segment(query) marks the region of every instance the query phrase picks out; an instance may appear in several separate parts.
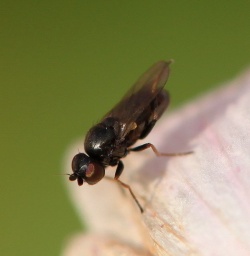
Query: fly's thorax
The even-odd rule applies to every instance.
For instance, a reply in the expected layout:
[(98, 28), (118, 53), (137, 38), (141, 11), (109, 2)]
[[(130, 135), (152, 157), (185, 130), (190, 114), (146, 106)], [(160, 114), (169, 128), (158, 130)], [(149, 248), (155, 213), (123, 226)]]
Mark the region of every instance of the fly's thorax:
[(119, 120), (111, 117), (108, 117), (101, 122), (90, 129), (85, 138), (84, 146), (87, 154), (92, 158), (99, 162), (105, 166), (111, 165), (113, 166), (117, 164), (120, 158), (124, 157), (126, 155), (127, 147), (126, 142), (121, 137), (121, 125), (119, 122)]
[(113, 127), (112, 126), (108, 126), (104, 123), (99, 123), (90, 129), (85, 138), (84, 146), (85, 148), (86, 153), (93, 158), (96, 159), (100, 160), (104, 158), (109, 155), (110, 150), (111, 151), (115, 144), (116, 138), (116, 133)]

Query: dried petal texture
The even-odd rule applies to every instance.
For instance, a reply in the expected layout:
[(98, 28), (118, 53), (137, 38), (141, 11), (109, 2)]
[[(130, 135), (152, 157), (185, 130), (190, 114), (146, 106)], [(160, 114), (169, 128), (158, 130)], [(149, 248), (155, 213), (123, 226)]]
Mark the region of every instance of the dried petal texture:
[(110, 238), (106, 238), (105, 236), (91, 235), (86, 236), (84, 235), (79, 235), (72, 239), (70, 244), (64, 252), (64, 255), (68, 255), (79, 256), (83, 255), (86, 256), (92, 255), (97, 256), (121, 256), (125, 255), (134, 256), (153, 256), (146, 251), (139, 248), (134, 247), (130, 245), (122, 243), (122, 241)]
[[(180, 256), (195, 255), (208, 256), (237, 255), (244, 256), (250, 255), (250, 72), (246, 72), (232, 82), (225, 85), (220, 89), (187, 105), (168, 116), (161, 119), (148, 137), (141, 144), (145, 142), (152, 142), (160, 152), (183, 152), (193, 150), (193, 154), (175, 157), (156, 157), (152, 151), (148, 150), (141, 152), (132, 153), (124, 159), (125, 169), (120, 179), (129, 184), (146, 211), (142, 215), (128, 192), (121, 188), (114, 182), (104, 180), (94, 186), (88, 186), (78, 187), (76, 183), (68, 183), (70, 193), (81, 219), (86, 221), (90, 232), (73, 238), (65, 250), (63, 255), (67, 256), (76, 255), (161, 255)], [(73, 155), (82, 149), (82, 144), (77, 144), (67, 154), (67, 173)], [(106, 175), (113, 176), (115, 169), (107, 168)], [(82, 248), (81, 252), (77, 254), (77, 248)], [(97, 250), (91, 250), (91, 245), (97, 248)]]

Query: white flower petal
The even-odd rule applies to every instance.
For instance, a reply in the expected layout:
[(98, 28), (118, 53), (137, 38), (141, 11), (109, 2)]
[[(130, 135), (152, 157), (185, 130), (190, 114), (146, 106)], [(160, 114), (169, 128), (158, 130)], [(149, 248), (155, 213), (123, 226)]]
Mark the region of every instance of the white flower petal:
[(121, 256), (125, 255), (134, 256), (152, 256), (152, 255), (144, 251), (129, 244), (125, 244), (118, 240), (101, 236), (93, 235), (78, 235), (73, 238), (70, 243), (66, 249), (63, 253), (63, 256), (87, 256), (91, 255), (98, 256)]
[[(86, 219), (92, 232), (107, 238), (115, 236), (122, 243), (148, 250), (154, 255), (206, 255), (220, 256), (250, 255), (250, 126), (250, 73), (246, 73), (241, 77), (225, 87), (177, 111), (167, 118), (163, 117), (145, 141), (153, 143), (161, 152), (183, 152), (193, 150), (194, 154), (177, 157), (157, 157), (149, 150), (142, 152), (132, 153), (124, 159), (125, 169), (120, 179), (129, 184), (146, 211), (142, 215), (127, 191), (125, 196), (116, 184), (109, 181), (103, 181), (96, 185), (79, 187), (73, 183), (68, 184), (81, 217)], [(114, 170), (108, 169), (107, 174), (114, 175)], [(69, 154), (71, 159), (77, 150)]]

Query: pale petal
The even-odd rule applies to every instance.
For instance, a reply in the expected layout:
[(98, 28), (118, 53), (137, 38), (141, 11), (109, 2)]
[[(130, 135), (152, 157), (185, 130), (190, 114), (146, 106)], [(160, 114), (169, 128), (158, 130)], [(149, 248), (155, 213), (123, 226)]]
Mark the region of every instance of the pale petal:
[(85, 235), (81, 234), (83, 235), (78, 235), (71, 239), (70, 243), (63, 253), (64, 256), (88, 256), (92, 255), (97, 256), (121, 256), (125, 255), (134, 256), (153, 256), (145, 251), (139, 248), (134, 247), (130, 244), (126, 244), (114, 238), (113, 239), (108, 237), (95, 235)]
[[(88, 186), (78, 187), (76, 183), (68, 183), (72, 196), (81, 218), (86, 220), (91, 232), (98, 235), (97, 240), (103, 235), (106, 239), (115, 239), (124, 245), (128, 244), (132, 248), (140, 248), (143, 253), (147, 255), (144, 250), (150, 251), (153, 255), (211, 255), (215, 256), (226, 255), (250, 255), (250, 125), (250, 73), (248, 72), (228, 85), (175, 112), (171, 116), (162, 118), (144, 142), (151, 142), (162, 152), (183, 152), (193, 150), (191, 155), (167, 158), (163, 157), (157, 157), (149, 150), (142, 152), (132, 153), (124, 159), (125, 169), (120, 179), (129, 184), (146, 211), (142, 215), (127, 191), (123, 193), (117, 184), (105, 180), (94, 186)], [(74, 147), (68, 155), (71, 160), (78, 147)], [(110, 168), (106, 173), (112, 177), (115, 169)], [(67, 168), (69, 173), (70, 164), (66, 164)]]

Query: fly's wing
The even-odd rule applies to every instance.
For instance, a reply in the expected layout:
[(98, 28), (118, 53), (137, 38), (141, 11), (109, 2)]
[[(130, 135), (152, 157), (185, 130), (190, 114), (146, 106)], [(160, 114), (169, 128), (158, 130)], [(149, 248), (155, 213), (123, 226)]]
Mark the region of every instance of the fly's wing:
[(168, 78), (169, 74), (169, 66), (172, 61), (159, 61), (147, 70), (130, 89), (125, 95), (119, 103), (109, 112), (105, 115), (103, 119), (110, 117), (117, 118), (121, 122), (122, 126), (122, 135), (124, 136), (130, 131), (134, 129), (136, 125), (136, 121), (140, 116), (143, 112), (145, 108), (147, 108), (152, 101), (162, 90)]

